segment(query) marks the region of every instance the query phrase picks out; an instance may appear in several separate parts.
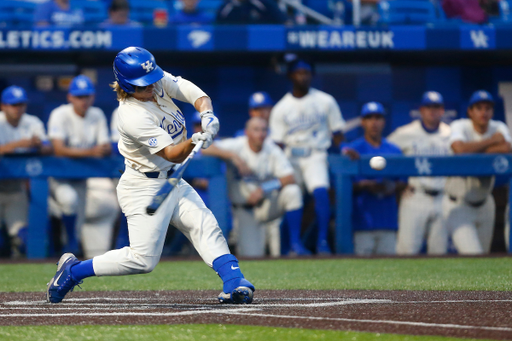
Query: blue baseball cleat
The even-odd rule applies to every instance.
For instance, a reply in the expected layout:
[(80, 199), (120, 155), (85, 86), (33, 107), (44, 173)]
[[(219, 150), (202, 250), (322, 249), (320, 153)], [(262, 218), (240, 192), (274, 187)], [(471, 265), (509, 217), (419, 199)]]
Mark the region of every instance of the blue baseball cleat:
[(253, 299), (253, 294), (256, 288), (250, 282), (243, 278), (242, 278), (239, 284), (233, 291), (229, 293), (221, 292), (218, 297), (219, 303), (236, 304), (248, 304), (252, 303)]
[(56, 274), (50, 281), (47, 285), (47, 302), (52, 303), (58, 303), (62, 301), (65, 296), (68, 292), (73, 291), (74, 287), (82, 283), (82, 281), (78, 281), (74, 279), (72, 275), (70, 270), (73, 265), (80, 263), (80, 261), (71, 253), (66, 253), (62, 255), (57, 264), (58, 265)]

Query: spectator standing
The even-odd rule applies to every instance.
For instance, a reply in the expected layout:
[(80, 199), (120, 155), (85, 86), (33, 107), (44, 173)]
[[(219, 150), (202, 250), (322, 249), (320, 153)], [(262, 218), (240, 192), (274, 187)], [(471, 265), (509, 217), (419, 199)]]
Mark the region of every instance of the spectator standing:
[(84, 20), (83, 12), (81, 9), (71, 8), (70, 1), (68, 0), (50, 0), (40, 4), (36, 9), (34, 16), (34, 24), (37, 26), (54, 26), (69, 27), (83, 24)]
[[(51, 148), (47, 143), (47, 138), (43, 123), (35, 116), (26, 113), (28, 99), (24, 89), (17, 86), (10, 86), (3, 91), (1, 97), (0, 128), (0, 154), (35, 153), (51, 153)], [(5, 223), (11, 242), (13, 256), (17, 257), (25, 253), (26, 239), (27, 235), (28, 197), (26, 190), (26, 181), (16, 179), (0, 180), (0, 223)]]
[[(417, 254), (421, 251), (425, 237), (427, 236), (427, 254), (446, 254), (448, 246), (448, 234), (442, 218), (442, 199), (446, 179), (442, 177), (409, 177), (408, 186), (404, 191), (401, 197), (399, 209), (399, 227), (397, 243), (397, 255), (412, 255)], [(398, 146), (405, 156), (444, 156), (450, 153), (449, 147), (450, 127), (440, 120), (444, 114), (444, 99), (440, 93), (433, 91), (427, 91), (423, 95), (420, 107), (420, 119), (398, 128), (388, 136), (388, 141)], [(417, 163), (423, 162), (419, 157)]]
[(198, 4), (201, 0), (180, 0), (183, 7), (170, 17), (169, 22), (172, 24), (189, 24), (204, 25), (212, 23), (214, 18), (211, 16), (198, 9)]
[[(443, 214), (448, 229), (451, 234), (454, 245), (460, 254), (480, 254), (489, 253), (494, 230), (495, 210), (495, 203), (491, 193), (494, 186), (495, 176), (490, 177), (449, 177), (446, 184), (446, 193), (443, 199)], [(510, 153), (512, 140), (508, 128), (503, 122), (492, 120), (494, 112), (494, 101), (492, 95), (486, 91), (480, 89), (471, 96), (467, 113), (469, 118), (456, 120), (451, 125), (450, 147), (455, 154), (480, 153)]]
[(331, 254), (327, 239), (330, 216), (330, 203), (328, 191), (330, 185), (328, 167), (327, 152), (333, 139), (335, 145), (339, 145), (343, 137), (342, 130), (346, 124), (336, 101), (331, 95), (311, 87), (313, 73), (312, 65), (298, 58), (290, 63), (288, 69), (288, 75), (293, 85), (292, 91), (287, 94), (273, 107), (270, 118), (270, 135), (273, 141), (284, 147), (286, 155), (294, 166), (296, 183), (305, 186), (308, 192), (314, 196), (318, 231), (316, 250), (318, 254)]
[(283, 24), (287, 21), (287, 17), (279, 8), (276, 3), (271, 0), (226, 0), (217, 12), (216, 23), (219, 24), (237, 24), (241, 25), (248, 24)]
[[(92, 106), (95, 98), (95, 89), (90, 79), (83, 74), (74, 78), (70, 84), (67, 98), (69, 103), (60, 106), (51, 112), (48, 124), (48, 135), (52, 142), (56, 156), (76, 158), (95, 157), (103, 157), (111, 154), (111, 148), (106, 119), (102, 110)], [(104, 240), (89, 239), (89, 235), (81, 230), (85, 219), (86, 189), (87, 181), (83, 179), (75, 180), (50, 178), (50, 210), (53, 215), (61, 218), (67, 235), (67, 243), (64, 248), (64, 252), (78, 252), (80, 240), (82, 240), (85, 252)]]
[(233, 206), (233, 219), (238, 233), (237, 248), (237, 254), (241, 256), (260, 257), (265, 255), (266, 229), (265, 224), (284, 215), (289, 226), (292, 252), (298, 255), (310, 255), (309, 251), (305, 249), (300, 240), (300, 234), (303, 202), (300, 187), (295, 183), (294, 172), (293, 168), (281, 149), (267, 137), (268, 124), (263, 118), (253, 117), (246, 123), (246, 136), (244, 136), (216, 141), (209, 149), (203, 150), (203, 154), (218, 157), (231, 162), (227, 172), (229, 196)]
[[(396, 196), (398, 181), (381, 178), (356, 178), (353, 183), (354, 197), (354, 207), (352, 216), (354, 235), (354, 250), (357, 255), (390, 255), (395, 254), (396, 244), (396, 232), (398, 228), (398, 210)], [(364, 105), (361, 112), (364, 136), (354, 141), (343, 149), (344, 154), (355, 156), (361, 155), (382, 156), (401, 153), (399, 148), (382, 137), (382, 132), (385, 126), (385, 112), (382, 104), (375, 102), (369, 102)]]
[(135, 21), (129, 19), (130, 13), (130, 6), (128, 0), (112, 0), (108, 8), (108, 14), (109, 18), (104, 22), (100, 24), (100, 27), (106, 28), (111, 27), (117, 27), (121, 26), (126, 27), (141, 27), (142, 25)]

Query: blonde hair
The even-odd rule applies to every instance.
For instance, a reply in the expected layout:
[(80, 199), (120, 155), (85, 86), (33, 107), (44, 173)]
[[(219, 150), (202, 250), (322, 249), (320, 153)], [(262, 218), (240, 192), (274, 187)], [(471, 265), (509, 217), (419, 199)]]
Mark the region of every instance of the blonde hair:
[(124, 91), (118, 83), (119, 82), (115, 81), (111, 84), (110, 83), (110, 87), (114, 89), (112, 90), (115, 91), (117, 95), (117, 100), (119, 101), (123, 101), (132, 96), (132, 95)]

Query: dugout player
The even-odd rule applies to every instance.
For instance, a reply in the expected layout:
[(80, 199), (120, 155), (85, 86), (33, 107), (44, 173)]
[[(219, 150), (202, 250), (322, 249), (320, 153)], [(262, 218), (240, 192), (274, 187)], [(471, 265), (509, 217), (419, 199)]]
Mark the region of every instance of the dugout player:
[[(409, 177), (408, 184), (401, 197), (399, 209), (399, 226), (396, 252), (400, 255), (414, 255), (420, 252), (425, 238), (427, 238), (427, 254), (446, 254), (448, 245), (448, 234), (442, 218), (442, 202), (445, 177)], [(421, 104), (419, 109), (421, 118), (397, 129), (388, 136), (388, 141), (398, 146), (405, 156), (438, 156), (449, 155), (449, 148), (450, 126), (440, 121), (444, 114), (444, 100), (440, 93), (433, 91), (428, 91), (423, 94)]]
[[(252, 303), (254, 287), (242, 274), (237, 258), (230, 254), (226, 241), (213, 214), (204, 204), (194, 189), (183, 180), (179, 181), (154, 215), (146, 215), (146, 208), (166, 180), (172, 173), (176, 164), (184, 161), (197, 143), (204, 141), (203, 148), (208, 148), (219, 129), (218, 119), (214, 116), (211, 100), (203, 91), (191, 82), (163, 71), (156, 63), (152, 53), (142, 48), (129, 46), (116, 55), (113, 67), (116, 80), (113, 85), (119, 99), (119, 151), (125, 158), (125, 170), (117, 187), (119, 203), (128, 220), (130, 246), (108, 252), (103, 255), (81, 262), (71, 253), (64, 254), (59, 261), (56, 274), (47, 285), (47, 301), (54, 303), (60, 302), (66, 294), (88, 276), (111, 276), (150, 273), (159, 262), (168, 226), (172, 224), (187, 236), (207, 265), (211, 266), (224, 282), (223, 289), (219, 296), (219, 301), (225, 303)], [(201, 113), (203, 132), (194, 134), (188, 139), (183, 115), (172, 99), (190, 103)]]
[[(227, 173), (229, 197), (233, 206), (233, 222), (237, 229), (237, 254), (241, 256), (256, 257), (261, 257), (265, 255), (266, 223), (281, 217), (285, 215), (290, 231), (291, 252), (297, 255), (309, 255), (310, 253), (303, 245), (300, 238), (303, 202), (300, 188), (295, 182), (293, 168), (279, 146), (267, 138), (268, 123), (265, 119), (258, 117), (253, 117), (246, 123), (245, 136), (216, 141), (209, 149), (205, 150), (202, 154), (219, 157), (227, 161), (234, 161), (228, 169)], [(233, 167), (233, 163), (238, 165), (238, 168)], [(240, 169), (247, 166), (249, 169)]]
[[(47, 138), (43, 123), (35, 116), (26, 113), (28, 99), (24, 89), (17, 86), (10, 86), (3, 91), (1, 95), (0, 130), (0, 154), (27, 153), (51, 153), (51, 148), (47, 143)], [(27, 232), (28, 199), (25, 180), (10, 179), (0, 181), (0, 224), (4, 221), (11, 241), (12, 253), (15, 258), (25, 252), (25, 248)]]
[[(390, 255), (395, 254), (396, 244), (396, 232), (398, 228), (398, 210), (395, 191), (402, 182), (381, 178), (356, 178), (353, 183), (354, 199), (354, 207), (352, 216), (354, 235), (354, 248), (356, 255)], [(364, 136), (355, 140), (342, 149), (344, 154), (355, 155), (385, 156), (391, 154), (401, 154), (400, 149), (381, 136), (386, 124), (385, 111), (381, 103), (375, 102), (368, 102), (362, 108), (361, 113)]]
[[(104, 157), (111, 153), (107, 123), (103, 111), (99, 108), (92, 106), (95, 98), (95, 88), (88, 76), (80, 75), (72, 79), (69, 88), (67, 98), (69, 103), (59, 106), (51, 112), (48, 123), (48, 134), (53, 146), (55, 155), (73, 158), (96, 157)], [(87, 180), (58, 179), (50, 178), (49, 181), (51, 194), (49, 202), (50, 212), (55, 216), (60, 217), (65, 228), (68, 243), (64, 247), (65, 252), (78, 252), (81, 241), (85, 251), (95, 247), (96, 239), (88, 240), (87, 235), (82, 229), (85, 217)]]
[(303, 60), (297, 59), (288, 65), (288, 75), (293, 85), (292, 91), (288, 93), (273, 107), (270, 118), (270, 136), (272, 140), (284, 147), (286, 155), (293, 165), (295, 172), (295, 178), (298, 184), (305, 186), (308, 192), (313, 195), (315, 202), (315, 210), (318, 228), (318, 234), (316, 248), (317, 254), (331, 254), (327, 239), (330, 215), (330, 205), (328, 191), (329, 185), (329, 176), (327, 156), (327, 150), (331, 145), (332, 138), (337, 146), (343, 138), (342, 130), (345, 124), (338, 105), (331, 95), (311, 87), (313, 72), (312, 65)]
[[(495, 203), (491, 193), (494, 186), (495, 176), (489, 177), (449, 177), (446, 184), (446, 191), (443, 201), (443, 213), (448, 230), (451, 234), (454, 245), (460, 254), (478, 254), (489, 253), (494, 229), (495, 211)], [(478, 153), (510, 153), (512, 140), (508, 128), (503, 122), (492, 120), (494, 109), (494, 101), (492, 95), (486, 91), (480, 90), (473, 93), (470, 99), (467, 112), (468, 118), (453, 121), (451, 127), (450, 146), (455, 154)]]

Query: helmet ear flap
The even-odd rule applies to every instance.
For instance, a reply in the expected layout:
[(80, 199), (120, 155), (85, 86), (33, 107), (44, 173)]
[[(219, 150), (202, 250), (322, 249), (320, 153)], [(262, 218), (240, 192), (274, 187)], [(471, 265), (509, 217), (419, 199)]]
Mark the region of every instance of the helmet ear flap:
[(122, 76), (120, 78), (119, 73), (119, 72), (116, 67), (114, 62), (113, 69), (115, 78), (117, 82), (123, 90), (129, 94), (133, 94), (135, 91), (135, 87), (129, 83), (124, 80)]

